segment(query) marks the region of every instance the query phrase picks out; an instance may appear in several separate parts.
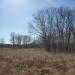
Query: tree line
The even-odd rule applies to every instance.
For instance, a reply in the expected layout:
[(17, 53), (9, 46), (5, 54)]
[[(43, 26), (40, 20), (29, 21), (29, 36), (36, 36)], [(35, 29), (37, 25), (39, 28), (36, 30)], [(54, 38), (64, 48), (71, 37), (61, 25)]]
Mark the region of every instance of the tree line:
[(16, 32), (11, 32), (10, 39), (10, 41), (13, 46), (13, 49), (15, 45), (18, 45), (20, 47), (22, 45), (26, 46), (30, 44), (31, 42), (31, 37), (27, 35), (17, 34), (14, 33)]
[(51, 8), (42, 9), (38, 11), (38, 12), (33, 15), (33, 22), (28, 24), (32, 27), (30, 28), (33, 32), (34, 33), (35, 31), (36, 35), (37, 35), (39, 36), (41, 41), (42, 41), (43, 46), (45, 47), (46, 51), (52, 51), (56, 52), (61, 51), (59, 52), (64, 52), (68, 51), (66, 52), (71, 52), (75, 51), (75, 9), (66, 8), (62, 7), (56, 8), (51, 7)]
[(40, 46), (41, 45), (37, 42), (39, 41), (34, 39), (32, 42), (32, 37), (29, 35), (16, 34), (15, 32), (11, 32), (9, 42), (7, 45), (4, 38), (0, 38), (0, 48), (39, 48)]
[(0, 47), (14, 47), (12, 48), (20, 47), (18, 48), (23, 47), (27, 47), (31, 42), (31, 36), (27, 35), (17, 34), (15, 32), (11, 32), (9, 42), (11, 43), (9, 44), (5, 44), (5, 42), (4, 38), (1, 38), (0, 41)]
[[(36, 35), (37, 36), (36, 40), (35, 38), (33, 42), (32, 39), (32, 37), (28, 35), (16, 34), (14, 33), (16, 32), (11, 32), (10, 39), (10, 41), (13, 46), (13, 49), (15, 45), (18, 45), (19, 47), (21, 46), (25, 46), (25, 47), (29, 46), (34, 48), (35, 47), (42, 47), (46, 49), (46, 51), (59, 52), (74, 52), (75, 50), (75, 9), (73, 8), (66, 8), (62, 7), (56, 8), (52, 7), (50, 8), (42, 9), (36, 12), (33, 16), (33, 20), (30, 24), (29, 22), (29, 29), (33, 35)], [(4, 42), (4, 39), (1, 40)]]

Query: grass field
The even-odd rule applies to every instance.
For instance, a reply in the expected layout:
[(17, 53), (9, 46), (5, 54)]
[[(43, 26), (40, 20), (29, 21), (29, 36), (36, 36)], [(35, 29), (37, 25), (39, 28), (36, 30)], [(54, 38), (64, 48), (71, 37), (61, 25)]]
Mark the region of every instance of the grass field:
[(73, 53), (69, 54), (71, 53), (49, 53), (44, 51), (46, 50), (40, 49), (0, 49), (0, 75), (75, 75), (75, 54)]

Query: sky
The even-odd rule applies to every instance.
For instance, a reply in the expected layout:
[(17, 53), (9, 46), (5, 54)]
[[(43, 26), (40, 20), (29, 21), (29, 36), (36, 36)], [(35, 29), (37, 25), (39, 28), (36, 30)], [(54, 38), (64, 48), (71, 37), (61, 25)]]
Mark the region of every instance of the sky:
[(32, 14), (33, 14), (39, 10), (39, 9), (53, 7), (60, 7), (61, 6), (73, 8), (75, 7), (75, 0), (0, 0), (0, 38), (5, 38), (6, 43), (9, 43), (10, 35), (11, 32), (15, 32), (21, 34), (28, 34), (28, 23), (32, 21)]

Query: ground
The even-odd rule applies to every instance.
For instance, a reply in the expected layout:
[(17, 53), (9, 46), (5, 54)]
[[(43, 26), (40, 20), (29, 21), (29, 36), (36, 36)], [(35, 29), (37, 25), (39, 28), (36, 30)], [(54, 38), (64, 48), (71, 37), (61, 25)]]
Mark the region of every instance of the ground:
[(42, 49), (0, 49), (0, 75), (75, 75), (75, 53), (50, 53), (49, 51), (49, 53)]

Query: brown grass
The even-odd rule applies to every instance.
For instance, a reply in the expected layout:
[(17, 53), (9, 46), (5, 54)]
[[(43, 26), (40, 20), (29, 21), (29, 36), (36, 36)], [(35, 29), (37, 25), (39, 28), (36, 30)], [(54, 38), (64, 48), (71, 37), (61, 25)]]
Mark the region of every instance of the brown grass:
[(46, 52), (42, 49), (0, 49), (0, 75), (75, 75), (75, 56), (74, 52), (73, 54), (65, 53), (50, 53)]

